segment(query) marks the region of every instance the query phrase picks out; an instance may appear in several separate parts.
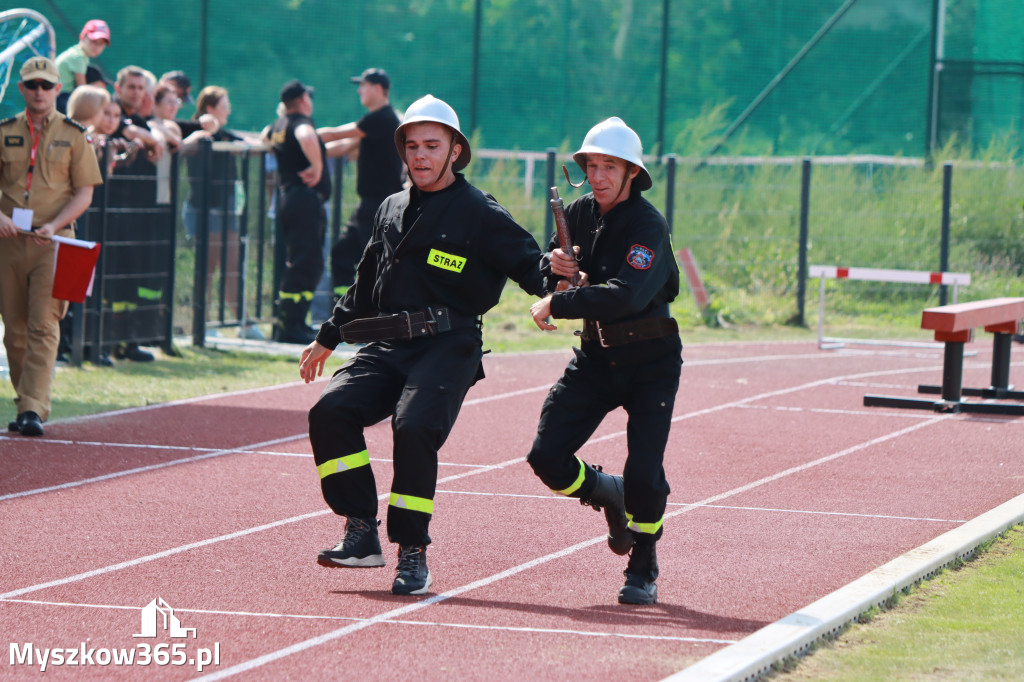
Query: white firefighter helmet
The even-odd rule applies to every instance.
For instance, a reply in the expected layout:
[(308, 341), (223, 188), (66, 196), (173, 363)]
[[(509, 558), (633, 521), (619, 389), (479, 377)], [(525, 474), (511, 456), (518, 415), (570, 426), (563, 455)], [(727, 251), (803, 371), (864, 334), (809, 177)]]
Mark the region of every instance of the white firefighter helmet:
[(459, 171), (469, 163), (471, 158), (471, 151), (469, 141), (460, 131), (458, 117), (453, 108), (445, 102), (429, 94), (412, 103), (405, 112), (402, 122), (396, 130), (394, 136), (396, 146), (400, 157), (405, 160), (405, 140), (404, 127), (415, 123), (436, 122), (448, 127), (455, 133), (455, 142), (461, 145), (462, 151), (452, 164), (453, 171)]
[(640, 171), (633, 183), (640, 191), (649, 189), (652, 185), (652, 180), (642, 160), (642, 144), (639, 136), (618, 117), (611, 117), (597, 124), (588, 131), (581, 147), (572, 157), (586, 173), (586, 155), (592, 153), (613, 156), (624, 160), (638, 167)]

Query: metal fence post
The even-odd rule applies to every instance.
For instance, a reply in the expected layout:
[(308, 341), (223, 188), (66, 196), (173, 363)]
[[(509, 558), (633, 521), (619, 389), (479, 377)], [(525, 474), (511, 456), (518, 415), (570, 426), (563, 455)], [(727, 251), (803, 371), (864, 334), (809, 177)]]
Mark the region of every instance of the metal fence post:
[[(107, 270), (108, 257), (104, 255), (107, 251), (101, 247), (96, 268), (97, 275), (91, 305), (90, 305), (97, 319), (89, 353), (89, 361), (94, 364), (98, 363), (102, 354), (102, 344), (104, 328), (104, 302), (106, 298)], [(109, 160), (111, 152), (109, 147), (105, 143), (99, 160), (102, 180), (102, 184), (99, 188), (100, 197), (98, 205), (98, 224), (95, 230), (90, 223), (89, 238), (105, 244), (107, 240), (107, 211), (108, 205), (110, 173), (108, 173)]]
[(260, 153), (259, 165), (260, 169), (260, 175), (259, 179), (257, 228), (258, 232), (257, 241), (257, 249), (258, 253), (256, 275), (256, 295), (254, 316), (261, 320), (263, 309), (264, 260), (267, 235), (267, 220), (269, 208), (267, 204), (267, 150)]
[(193, 282), (193, 322), (192, 326), (193, 346), (203, 347), (205, 343), (207, 280), (209, 252), (209, 222), (210, 200), (208, 185), (211, 180), (212, 158), (212, 142), (207, 138), (199, 141), (198, 146), (200, 178), (190, 178), (190, 182), (195, 183), (199, 198), (198, 212), (196, 216), (194, 273)]
[[(950, 223), (950, 215), (952, 180), (953, 163), (947, 161), (943, 166), (942, 210), (939, 272), (945, 272), (949, 270)], [(939, 288), (939, 305), (947, 305), (947, 285), (941, 284)]]
[(176, 282), (177, 214), (179, 191), (179, 171), (180, 159), (178, 154), (172, 154), (171, 159), (170, 175), (168, 227), (169, 234), (167, 259), (166, 264), (169, 280), (166, 286), (162, 288), (164, 293), (162, 303), (166, 312), (164, 330), (164, 338), (161, 348), (166, 354), (174, 356), (179, 354), (175, 352), (173, 343), (174, 329), (174, 307)]
[(247, 288), (248, 272), (247, 264), (249, 253), (248, 242), (249, 198), (251, 194), (250, 189), (250, 168), (252, 156), (251, 149), (246, 149), (241, 158), (241, 164), (242, 176), (240, 180), (243, 191), (244, 198), (238, 218), (238, 228), (239, 250), (238, 262), (239, 274), (237, 285), (237, 316), (240, 326), (240, 335), (244, 334), (249, 322), (245, 297)]
[(802, 162), (800, 206), (799, 243), (798, 251), (797, 314), (793, 321), (797, 326), (806, 327), (805, 312), (806, 287), (808, 272), (809, 209), (809, 204), (812, 163), (810, 157), (805, 157)]

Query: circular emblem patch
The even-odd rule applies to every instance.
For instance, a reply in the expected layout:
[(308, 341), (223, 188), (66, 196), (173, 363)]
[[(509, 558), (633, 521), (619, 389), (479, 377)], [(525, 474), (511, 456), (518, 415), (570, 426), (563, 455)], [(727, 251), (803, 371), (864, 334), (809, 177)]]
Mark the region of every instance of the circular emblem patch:
[(627, 257), (627, 261), (630, 266), (641, 271), (647, 269), (651, 266), (654, 253), (648, 248), (638, 244), (634, 244), (631, 248)]

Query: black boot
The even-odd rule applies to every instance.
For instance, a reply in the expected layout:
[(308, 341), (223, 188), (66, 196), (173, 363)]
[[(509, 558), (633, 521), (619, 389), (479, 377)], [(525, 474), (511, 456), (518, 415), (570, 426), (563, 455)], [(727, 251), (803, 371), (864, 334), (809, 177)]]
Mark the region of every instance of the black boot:
[(273, 340), (278, 342), (308, 345), (315, 339), (317, 331), (306, 325), (306, 317), (311, 303), (303, 299), (297, 300), (283, 299), (278, 302), (279, 316), (273, 330)]
[(385, 565), (377, 530), (380, 521), (373, 518), (362, 519), (355, 517), (347, 517), (346, 532), (343, 540), (331, 549), (326, 549), (319, 552), (317, 562), (320, 566), (331, 567), (380, 567)]
[(657, 587), (655, 583), (659, 573), (656, 554), (656, 541), (654, 537), (645, 533), (632, 533), (634, 542), (626, 569), (624, 573), (626, 579), (623, 587), (619, 589), (618, 598), (619, 603), (628, 604), (649, 605), (655, 603), (657, 599)]
[(627, 554), (633, 544), (633, 538), (628, 528), (624, 505), (624, 489), (622, 477), (603, 473), (602, 468), (598, 465), (594, 465), (592, 470), (596, 475), (593, 486), (585, 493), (581, 491), (580, 504), (588, 505), (599, 511), (603, 508), (609, 530), (607, 540), (609, 548), (616, 554), (621, 555)]

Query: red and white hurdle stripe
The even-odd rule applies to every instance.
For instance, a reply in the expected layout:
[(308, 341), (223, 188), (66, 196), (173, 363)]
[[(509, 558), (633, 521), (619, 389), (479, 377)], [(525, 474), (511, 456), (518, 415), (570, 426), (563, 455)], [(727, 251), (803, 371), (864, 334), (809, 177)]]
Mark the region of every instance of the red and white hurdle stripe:
[(896, 283), (909, 283), (939, 285), (948, 285), (953, 287), (953, 303), (957, 302), (959, 286), (970, 285), (971, 275), (966, 273), (916, 271), (819, 265), (812, 265), (809, 269), (809, 277), (820, 277), (819, 296), (818, 341), (820, 349), (831, 349), (841, 347), (846, 344), (888, 345), (930, 348), (942, 348), (942, 344), (918, 342), (901, 342), (860, 339), (849, 339), (825, 337), (823, 331), (825, 308), (825, 279), (842, 279)]
[(819, 277), (827, 279), (844, 279), (898, 283), (912, 283), (950, 285), (957, 286), (970, 284), (971, 276), (967, 273), (912, 271), (853, 267), (849, 268), (836, 266), (814, 265), (809, 268), (809, 277)]

